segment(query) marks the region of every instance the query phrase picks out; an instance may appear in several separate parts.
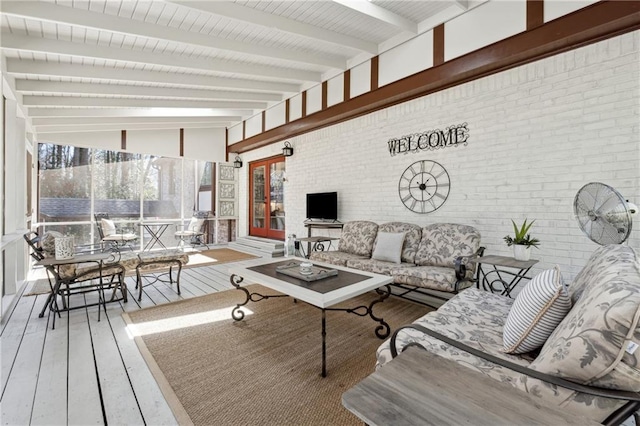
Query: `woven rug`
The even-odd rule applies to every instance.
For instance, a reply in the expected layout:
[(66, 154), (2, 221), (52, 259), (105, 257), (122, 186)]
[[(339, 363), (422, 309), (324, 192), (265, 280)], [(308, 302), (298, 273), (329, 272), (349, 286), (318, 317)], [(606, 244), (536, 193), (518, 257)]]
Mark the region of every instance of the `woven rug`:
[(218, 249), (204, 250), (202, 251), (189, 253), (189, 263), (183, 266), (185, 268), (189, 268), (227, 263), (252, 259), (259, 257), (254, 255), (227, 248), (220, 248)]
[(47, 294), (51, 292), (49, 281), (45, 278), (46, 279), (39, 279), (35, 281), (32, 285), (30, 289), (24, 296), (31, 296), (43, 294)]
[[(253, 255), (227, 248), (222, 248), (218, 249), (214, 249), (197, 252), (189, 253), (189, 263), (182, 268), (192, 268), (213, 265), (228, 263), (256, 258), (260, 256)], [(45, 278), (36, 280), (32, 285), (30, 289), (24, 296), (31, 296), (43, 294), (48, 294), (50, 291), (49, 281)], [(136, 271), (131, 271), (126, 275), (134, 275)]]
[[(301, 302), (295, 303), (289, 298), (277, 298), (248, 303), (245, 319), (237, 323), (230, 318), (231, 308), (244, 300), (244, 294), (236, 289), (222, 292), (124, 314), (128, 327), (180, 424), (215, 425), (259, 424), (264, 425), (360, 425), (360, 421), (342, 406), (341, 397), (344, 392), (374, 371), (376, 350), (383, 341), (373, 335), (376, 323), (368, 317), (361, 317), (343, 312), (327, 312), (327, 378), (321, 378), (321, 310)], [(374, 308), (376, 315), (383, 317), (393, 329), (411, 322), (428, 312), (429, 308), (391, 297)], [(338, 306), (351, 307), (369, 303), (376, 298), (376, 293), (368, 293)], [(277, 294), (259, 285), (250, 285), (250, 290), (265, 294)]]

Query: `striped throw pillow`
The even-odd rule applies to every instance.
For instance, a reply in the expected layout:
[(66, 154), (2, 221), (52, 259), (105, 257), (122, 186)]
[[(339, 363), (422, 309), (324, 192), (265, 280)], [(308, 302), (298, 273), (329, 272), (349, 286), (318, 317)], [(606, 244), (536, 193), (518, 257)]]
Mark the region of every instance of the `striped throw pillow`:
[(566, 287), (563, 282), (560, 271), (556, 265), (555, 269), (546, 270), (533, 277), (517, 296), (508, 315), (503, 332), (503, 351), (512, 354), (520, 354), (529, 352), (543, 346), (550, 335), (564, 318), (571, 308), (571, 301)]

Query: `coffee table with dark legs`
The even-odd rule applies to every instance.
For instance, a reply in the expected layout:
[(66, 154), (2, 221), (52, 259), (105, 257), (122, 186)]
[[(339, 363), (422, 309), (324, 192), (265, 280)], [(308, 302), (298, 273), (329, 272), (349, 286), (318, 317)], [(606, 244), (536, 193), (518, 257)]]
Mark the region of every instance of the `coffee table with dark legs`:
[[(244, 319), (244, 313), (240, 308), (248, 303), (276, 297), (290, 297), (307, 303), (321, 310), (322, 361), (321, 374), (325, 378), (327, 373), (326, 362), (326, 311), (338, 311), (350, 313), (360, 316), (368, 316), (378, 324), (374, 331), (377, 338), (384, 339), (390, 335), (390, 328), (383, 318), (377, 317), (374, 313), (374, 306), (388, 298), (391, 292), (389, 285), (392, 281), (391, 277), (313, 261), (314, 266), (338, 270), (337, 275), (310, 282), (283, 274), (276, 271), (277, 267), (309, 260), (299, 258), (289, 258), (285, 260), (274, 260), (252, 267), (232, 267), (228, 269), (231, 274), (230, 281), (233, 286), (245, 293), (245, 301), (237, 305), (232, 312), (233, 318), (237, 321)], [(379, 297), (367, 306), (363, 305), (346, 308), (333, 308), (336, 304), (375, 290)], [(265, 295), (249, 291), (241, 285), (247, 279), (283, 294)]]

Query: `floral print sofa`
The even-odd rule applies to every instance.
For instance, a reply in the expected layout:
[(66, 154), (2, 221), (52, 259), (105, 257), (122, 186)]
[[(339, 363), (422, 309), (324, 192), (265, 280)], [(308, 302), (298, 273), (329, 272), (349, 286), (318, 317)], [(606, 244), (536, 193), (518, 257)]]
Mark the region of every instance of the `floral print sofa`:
[[(469, 261), (483, 251), (480, 245), (480, 233), (473, 227), (464, 225), (447, 223), (433, 224), (422, 227), (414, 224), (399, 222), (392, 222), (379, 225), (369, 221), (353, 221), (345, 223), (337, 250), (312, 252), (309, 259), (348, 267), (365, 271), (393, 276), (395, 285), (410, 291), (414, 289), (426, 289), (454, 293), (472, 284), (476, 266)], [(404, 233), (404, 237), (398, 263), (372, 258), (378, 243), (378, 233)]]
[[(640, 392), (640, 350), (635, 350), (636, 344), (640, 344), (640, 264), (638, 256), (631, 247), (620, 245), (609, 245), (597, 249), (569, 287), (572, 303), (571, 310), (555, 329), (539, 351), (520, 355), (510, 355), (503, 352), (503, 328), (514, 299), (470, 288), (459, 293), (435, 311), (429, 313), (413, 322), (480, 351), (534, 370), (579, 384), (616, 390)], [(578, 392), (528, 376), (474, 355), (414, 329), (404, 328), (397, 332), (395, 343), (399, 353), (409, 343), (416, 342), (427, 350), (450, 359), (499, 381), (506, 382), (519, 389), (550, 401), (571, 412), (602, 422), (626, 402)], [(378, 367), (392, 360), (389, 339), (376, 350)]]

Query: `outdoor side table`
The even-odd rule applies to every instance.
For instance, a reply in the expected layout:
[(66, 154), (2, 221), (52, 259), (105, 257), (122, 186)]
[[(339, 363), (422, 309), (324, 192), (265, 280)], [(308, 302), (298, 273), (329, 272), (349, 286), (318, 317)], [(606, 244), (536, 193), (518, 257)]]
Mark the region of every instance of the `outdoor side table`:
[(539, 262), (535, 259), (524, 261), (516, 260), (515, 258), (503, 256), (490, 255), (478, 258), (477, 273), (477, 286), (479, 289), (481, 285), (484, 290), (494, 293), (500, 293), (500, 295), (511, 297), (512, 290), (523, 280), (529, 280), (530, 278), (526, 276), (532, 266)]
[(302, 244), (299, 245), (300, 251), (304, 258), (308, 258), (313, 251), (325, 251), (325, 243), (329, 243), (326, 248), (328, 251), (331, 247), (331, 245), (333, 240), (339, 240), (339, 237), (323, 236), (312, 236), (308, 237), (298, 238), (295, 240), (302, 243), (306, 242), (308, 246), (306, 254)]

